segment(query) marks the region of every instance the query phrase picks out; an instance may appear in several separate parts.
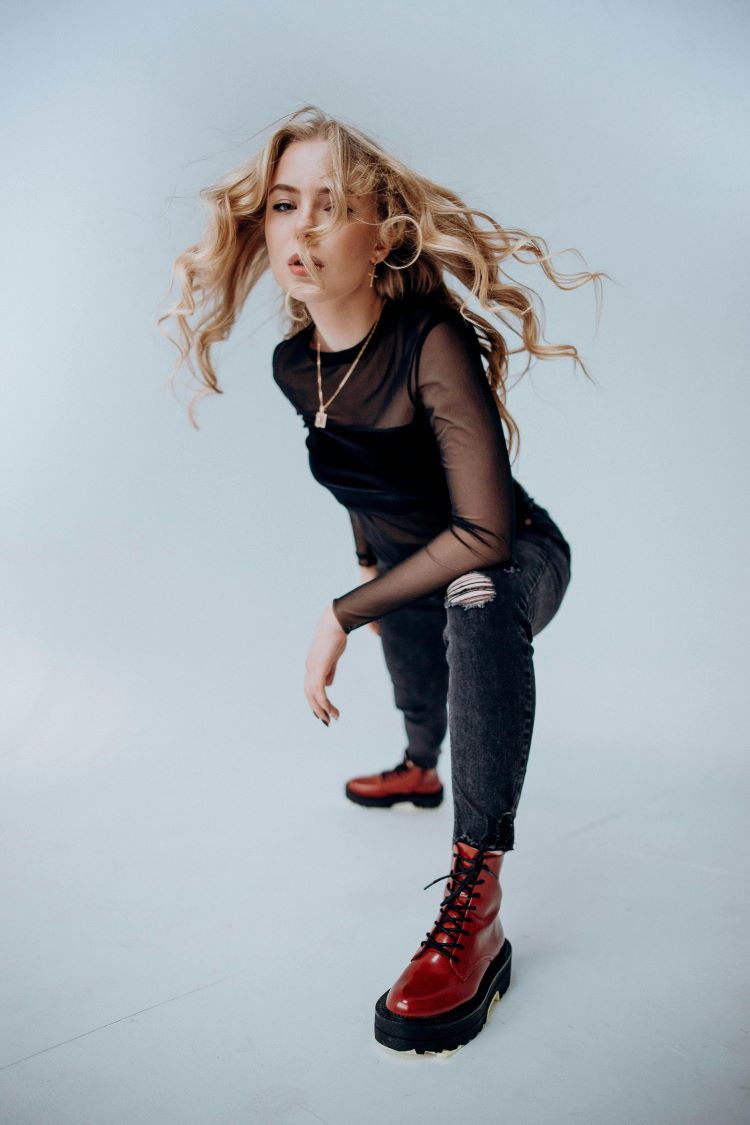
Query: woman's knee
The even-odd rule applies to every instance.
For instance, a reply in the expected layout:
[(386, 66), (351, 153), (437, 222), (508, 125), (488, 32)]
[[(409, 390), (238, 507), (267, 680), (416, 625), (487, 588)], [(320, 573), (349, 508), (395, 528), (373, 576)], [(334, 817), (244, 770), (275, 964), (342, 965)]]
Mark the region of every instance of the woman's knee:
[(512, 581), (512, 576), (520, 574), (522, 568), (514, 561), (495, 567), (481, 568), (469, 571), (453, 580), (446, 588), (444, 604), (446, 609), (460, 607), (467, 611), (478, 610), (491, 605), (496, 609), (517, 599), (519, 591), (518, 584)]
[(471, 607), (481, 607), (494, 600), (496, 596), (496, 588), (491, 576), (487, 571), (476, 570), (465, 573), (453, 580), (447, 587), (444, 604), (446, 608), (461, 606), (467, 609)]

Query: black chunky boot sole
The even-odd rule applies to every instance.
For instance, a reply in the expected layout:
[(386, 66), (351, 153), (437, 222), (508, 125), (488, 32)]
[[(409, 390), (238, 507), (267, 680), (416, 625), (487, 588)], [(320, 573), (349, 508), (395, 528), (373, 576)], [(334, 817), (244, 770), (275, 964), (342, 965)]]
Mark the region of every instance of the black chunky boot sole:
[(376, 1041), (399, 1052), (413, 1050), (418, 1054), (455, 1050), (471, 1041), (483, 1028), (493, 1002), (500, 999), (510, 985), (512, 948), (507, 938), (500, 952), (491, 962), (474, 997), (451, 1010), (430, 1017), (412, 1017), (399, 1015), (390, 1011), (386, 1006), (387, 990), (376, 1003), (374, 1032)]
[(390, 807), (399, 802), (410, 802), (417, 807), (432, 808), (437, 807), (442, 803), (444, 795), (443, 788), (433, 794), (392, 794), (381, 797), (367, 797), (352, 793), (345, 786), (345, 794), (348, 799), (357, 804), (369, 807)]

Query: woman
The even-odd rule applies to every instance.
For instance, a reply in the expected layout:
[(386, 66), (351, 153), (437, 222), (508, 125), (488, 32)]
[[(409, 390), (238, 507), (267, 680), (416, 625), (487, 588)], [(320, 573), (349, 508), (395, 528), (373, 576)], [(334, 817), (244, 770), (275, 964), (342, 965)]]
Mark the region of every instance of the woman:
[[(526, 252), (558, 286), (573, 287), (606, 275), (583, 273), (562, 285), (541, 239), (503, 227), (394, 158), (363, 133), (308, 106), (286, 119), (251, 161), (202, 194), (212, 206), (208, 231), (174, 263), (183, 298), (159, 319), (176, 316), (182, 335), (176, 367), (195, 349), (206, 393), (220, 391), (209, 353), (214, 341), (226, 338), (250, 290), (269, 267), (281, 290), (292, 326), (273, 353), (273, 376), (306, 425), (311, 472), (350, 512), (362, 582), (325, 606), (307, 654), (304, 691), (313, 714), (327, 725), (341, 714), (328, 693), (350, 632), (366, 624), (378, 632), (410, 741), (401, 764), (392, 770), (350, 782), (346, 792), (361, 803), (390, 804), (401, 798), (426, 806), (438, 804), (443, 791), (434, 769), (447, 723), (450, 728), (454, 814), (452, 864), (438, 918), (394, 984), (376, 1003), (375, 1037), (396, 1050), (441, 1051), (464, 1045), (482, 1029), (491, 1003), (508, 988), (512, 950), (499, 918), (501, 863), (514, 844), (514, 823), (530, 749), (535, 703), (532, 638), (555, 616), (570, 579), (570, 547), (558, 526), (512, 477), (503, 422), (513, 443), (519, 432), (505, 405), (508, 348), (499, 331), (446, 286), (446, 272), (457, 278), (489, 313), (519, 318), (523, 349), (540, 358), (569, 354), (587, 372), (574, 347), (539, 343), (539, 322), (525, 290), (502, 279), (501, 262)], [(198, 325), (187, 324), (198, 294), (206, 313)]]

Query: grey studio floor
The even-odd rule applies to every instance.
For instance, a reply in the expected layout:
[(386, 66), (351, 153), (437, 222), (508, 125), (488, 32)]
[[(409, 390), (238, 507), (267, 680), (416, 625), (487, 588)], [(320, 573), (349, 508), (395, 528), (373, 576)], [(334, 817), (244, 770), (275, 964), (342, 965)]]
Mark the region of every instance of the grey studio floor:
[[(160, 673), (147, 651), (120, 697), (110, 682), (48, 667), (42, 721), (20, 725), (29, 701), (17, 699), (15, 740), (4, 761), (1, 1121), (6, 1125), (154, 1125), (458, 1121), (731, 1123), (745, 1121), (747, 1004), (738, 975), (746, 955), (748, 876), (742, 760), (707, 758), (701, 746), (671, 745), (659, 728), (639, 745), (618, 738), (615, 717), (600, 744), (576, 742), (575, 705), (559, 708), (557, 656), (557, 642), (537, 643), (538, 722), (517, 825), (516, 848), (504, 864), (502, 918), (515, 949), (512, 984), (476, 1041), (448, 1057), (400, 1055), (378, 1046), (372, 1034), (374, 1000), (391, 984), (432, 922), (443, 884), (423, 886), (448, 870), (452, 820), (449, 799), (437, 810), (364, 810), (345, 801), (341, 784), (350, 773), (396, 763), (403, 743), (384, 679), (358, 709), (344, 706), (355, 678), (378, 669), (377, 648), (362, 640), (337, 685), (342, 721), (328, 731), (295, 705), (269, 699), (262, 746), (254, 740), (239, 681), (207, 674), (205, 689), (178, 664)], [(24, 685), (34, 652), (21, 653), (4, 686)], [(127, 706), (140, 696), (137, 721)], [(442, 776), (450, 778), (447, 743)]]

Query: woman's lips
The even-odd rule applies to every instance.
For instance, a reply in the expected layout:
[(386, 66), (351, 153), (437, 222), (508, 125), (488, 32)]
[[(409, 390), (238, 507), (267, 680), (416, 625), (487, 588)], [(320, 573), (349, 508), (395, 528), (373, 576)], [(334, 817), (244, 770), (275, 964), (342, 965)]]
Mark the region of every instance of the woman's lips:
[[(289, 269), (296, 275), (303, 275), (308, 274), (308, 270), (306, 268), (301, 262), (298, 255), (293, 255), (288, 261)], [(313, 256), (313, 263), (320, 269), (324, 268), (323, 263)]]

